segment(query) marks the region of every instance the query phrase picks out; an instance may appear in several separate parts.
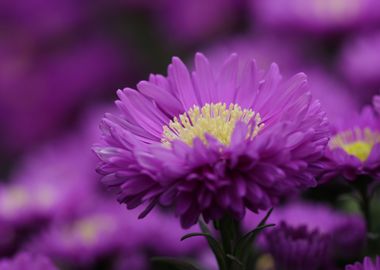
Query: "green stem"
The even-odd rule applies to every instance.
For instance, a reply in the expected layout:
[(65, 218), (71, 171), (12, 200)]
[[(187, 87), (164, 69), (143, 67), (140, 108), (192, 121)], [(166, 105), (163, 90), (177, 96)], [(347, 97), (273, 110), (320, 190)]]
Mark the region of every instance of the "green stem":
[(365, 220), (367, 232), (366, 247), (366, 255), (373, 255), (376, 249), (376, 238), (374, 238), (375, 234), (373, 231), (372, 225), (371, 206), (371, 196), (369, 193), (369, 184), (371, 183), (371, 179), (367, 177), (358, 177), (360, 178), (356, 180), (356, 188), (360, 195), (360, 199), (359, 202), (361, 210), (362, 213)]
[(227, 270), (243, 269), (242, 267), (232, 260), (230, 259), (228, 255), (233, 255), (234, 253), (234, 247), (238, 238), (239, 238), (239, 224), (237, 221), (230, 217), (225, 217), (214, 223), (215, 224), (215, 228), (220, 232), (221, 242), (226, 260), (227, 264)]

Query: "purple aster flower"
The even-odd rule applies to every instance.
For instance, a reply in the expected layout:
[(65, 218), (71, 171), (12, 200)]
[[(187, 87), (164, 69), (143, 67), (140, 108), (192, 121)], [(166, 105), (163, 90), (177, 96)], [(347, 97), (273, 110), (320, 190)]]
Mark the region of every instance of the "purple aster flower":
[(380, 270), (380, 256), (377, 256), (375, 261), (372, 261), (371, 258), (367, 257), (364, 258), (363, 263), (360, 263), (358, 262), (352, 265), (347, 265), (345, 269), (346, 270)]
[[(27, 250), (37, 251), (67, 265), (79, 265), (85, 268), (93, 268), (96, 263), (107, 258), (113, 261), (118, 261), (117, 265), (122, 264), (125, 268), (148, 261), (148, 253), (163, 256), (173, 255), (196, 256), (205, 247), (205, 243), (200, 239), (194, 239), (186, 243), (180, 243), (180, 237), (187, 233), (178, 227), (176, 221), (158, 212), (143, 221), (138, 221), (136, 212), (131, 211), (125, 214), (124, 207), (118, 206), (107, 200), (99, 199), (91, 202), (97, 207), (89, 208), (72, 220), (59, 220), (40, 236), (35, 237), (33, 241), (26, 246)], [(127, 260), (121, 260), (124, 256)]]
[(21, 253), (12, 259), (6, 259), (0, 260), (0, 270), (42, 270), (40, 269), (49, 270), (58, 270), (58, 268), (53, 265), (49, 259), (43, 256), (39, 255), (35, 255), (27, 253)]
[[(358, 88), (360, 88), (360, 92), (363, 97), (367, 99), (379, 89), (380, 85), (380, 61), (378, 61), (378, 53), (380, 49), (380, 32), (376, 32), (374, 33), (358, 36), (347, 41), (343, 48), (338, 61), (338, 67), (347, 80), (353, 85)], [(366, 92), (365, 89), (369, 89)]]
[(279, 29), (292, 31), (297, 30), (320, 33), (339, 32), (337, 31), (354, 29), (361, 25), (373, 22), (377, 20), (376, 15), (379, 16), (378, 9), (378, 2), (374, 0), (353, 0), (348, 2), (344, 0), (313, 0), (309, 1), (295, 0), (287, 1), (289, 0), (250, 0), (253, 18), (257, 19), (261, 24)]
[(322, 181), (325, 181), (336, 176), (340, 175), (344, 176), (347, 180), (354, 180), (360, 175), (367, 175), (371, 176), (375, 179), (379, 179), (380, 159), (380, 122), (378, 116), (372, 107), (365, 107), (360, 114), (345, 120), (339, 122), (333, 123), (335, 130), (331, 139), (325, 152), (325, 161), (324, 170), (322, 174)]
[(304, 269), (312, 270), (323, 269), (328, 263), (330, 257), (329, 238), (328, 236), (321, 233), (317, 230), (311, 231), (305, 226), (292, 227), (283, 222), (282, 222), (273, 229), (264, 232), (264, 236), (266, 241), (266, 249), (274, 258), (276, 269), (287, 270), (306, 270)]
[[(307, 202), (294, 202), (281, 207), (275, 208), (273, 212), (269, 218), (268, 223), (278, 224), (284, 222), (290, 226), (295, 227), (304, 226), (311, 231), (317, 230), (321, 233), (329, 236), (330, 241), (330, 245), (334, 251), (338, 253), (338, 256), (343, 255), (347, 257), (347, 255), (353, 255), (358, 253), (364, 245), (366, 237), (366, 226), (362, 216), (354, 214), (349, 214), (337, 211), (327, 205)], [(258, 216), (253, 214), (247, 215), (244, 221), (244, 226), (247, 230), (258, 224), (260, 218), (264, 213), (263, 213)], [(344, 254), (339, 253), (344, 250)]]
[(314, 174), (328, 139), (328, 124), (318, 102), (312, 99), (307, 86), (306, 76), (301, 73), (284, 82), (275, 63), (267, 73), (258, 71), (253, 60), (239, 70), (239, 57), (235, 54), (231, 55), (222, 67), (212, 66), (202, 54), (196, 54), (195, 59), (195, 69), (191, 74), (179, 58), (174, 58), (168, 69), (168, 78), (161, 75), (151, 75), (148, 81), (139, 82), (138, 91), (128, 88), (118, 91), (119, 99), (116, 103), (121, 114), (107, 114), (102, 122), (103, 142), (95, 150), (101, 161), (98, 172), (104, 175), (103, 182), (108, 186), (117, 190), (119, 202), (127, 204), (129, 209), (148, 203), (140, 217), (144, 217), (158, 204), (174, 206), (184, 228), (196, 223), (201, 214), (207, 221), (229, 214), (239, 219), (244, 216), (246, 208), (255, 211), (271, 207), (282, 196), (299, 189), (316, 185)]

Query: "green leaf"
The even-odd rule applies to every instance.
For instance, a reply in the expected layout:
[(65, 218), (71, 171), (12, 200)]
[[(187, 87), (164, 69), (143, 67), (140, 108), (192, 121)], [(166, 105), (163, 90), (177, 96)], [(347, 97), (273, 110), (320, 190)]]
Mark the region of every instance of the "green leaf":
[(273, 211), (273, 208), (271, 208), (267, 213), (265, 216), (258, 225), (257, 227), (263, 226), (267, 221)]
[(223, 249), (219, 242), (213, 237), (212, 238), (211, 233), (207, 226), (204, 222), (203, 220), (199, 220), (199, 225), (202, 231), (206, 235), (207, 242), (214, 254), (219, 266), (219, 270), (227, 270), (227, 265)]
[(208, 233), (191, 233), (184, 235), (181, 239), (181, 241), (185, 240), (192, 237), (199, 236), (203, 236), (207, 238), (213, 238), (212, 235), (211, 235)]
[(236, 257), (230, 254), (227, 254), (226, 257), (228, 258), (239, 265), (239, 266), (243, 266), (243, 263)]
[(260, 222), (257, 227), (250, 231), (240, 238), (235, 247), (234, 254), (241, 262), (246, 263), (251, 253), (251, 246), (257, 235), (260, 232), (266, 228), (271, 227), (276, 225), (274, 224), (265, 224), (267, 221), (273, 210), (273, 208), (271, 208)]
[(154, 263), (168, 265), (174, 267), (175, 269), (182, 270), (199, 270), (199, 269), (190, 263), (185, 261), (173, 258), (167, 257), (155, 257), (150, 260)]

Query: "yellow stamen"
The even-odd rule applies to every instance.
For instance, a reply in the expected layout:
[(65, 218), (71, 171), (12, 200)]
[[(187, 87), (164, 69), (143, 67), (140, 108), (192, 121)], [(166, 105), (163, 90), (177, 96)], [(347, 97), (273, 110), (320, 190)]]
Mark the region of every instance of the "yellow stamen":
[(203, 142), (207, 143), (205, 136), (206, 133), (214, 137), (221, 143), (229, 146), (236, 122), (241, 121), (249, 125), (248, 139), (253, 139), (263, 127), (260, 115), (249, 109), (242, 109), (238, 104), (231, 104), (227, 107), (225, 103), (206, 103), (203, 107), (195, 106), (195, 105), (186, 112), (176, 117), (163, 127), (163, 133), (161, 142), (166, 145), (170, 145), (171, 141), (178, 139), (189, 145), (192, 145), (195, 138), (200, 138)]
[(356, 128), (353, 130), (349, 130), (338, 134), (331, 139), (329, 143), (329, 146), (331, 149), (340, 148), (344, 150), (347, 153), (358, 158), (362, 162), (368, 159), (373, 147), (376, 143), (380, 143), (380, 132), (373, 131), (368, 128), (362, 129)]
[(263, 255), (259, 257), (256, 263), (256, 265), (255, 269), (260, 270), (274, 270), (275, 268), (275, 262), (273, 257), (269, 254), (263, 254)]
[(99, 215), (94, 215), (96, 216), (91, 216), (78, 221), (74, 225), (73, 229), (73, 233), (77, 236), (86, 244), (93, 244), (97, 241), (101, 239), (101, 236), (107, 232), (111, 231), (115, 229), (115, 224), (109, 216)]

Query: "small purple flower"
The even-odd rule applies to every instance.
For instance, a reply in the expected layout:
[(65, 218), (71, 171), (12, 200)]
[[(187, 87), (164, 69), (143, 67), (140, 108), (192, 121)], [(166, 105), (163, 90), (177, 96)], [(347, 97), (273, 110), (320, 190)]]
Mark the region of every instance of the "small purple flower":
[(360, 114), (342, 121), (336, 121), (333, 125), (335, 129), (334, 133), (325, 152), (324, 163), (325, 163), (322, 175), (322, 181), (328, 180), (336, 176), (341, 175), (348, 180), (354, 180), (360, 175), (368, 175), (376, 179), (380, 178), (380, 124), (379, 117), (372, 107), (365, 107)]
[[(173, 255), (196, 256), (205, 247), (205, 243), (200, 239), (192, 239), (189, 242), (183, 243), (179, 239), (187, 232), (177, 226), (177, 221), (160, 213), (155, 213), (142, 221), (137, 220), (137, 213), (129, 211), (126, 215), (124, 207), (115, 205), (108, 200), (99, 199), (92, 201), (93, 207), (88, 209), (76, 217), (70, 220), (59, 220), (55, 222), (40, 236), (35, 237), (33, 241), (25, 246), (27, 250), (37, 251), (65, 264), (70, 265), (79, 265), (83, 267), (92, 268), (99, 260), (106, 259), (110, 259), (114, 261), (119, 261), (123, 265), (128, 265), (148, 260), (148, 253), (163, 256)], [(137, 260), (121, 260), (126, 256)]]
[(179, 58), (174, 58), (168, 69), (168, 78), (161, 75), (151, 75), (148, 81), (142, 81), (137, 85), (138, 91), (128, 88), (118, 91), (119, 99), (116, 103), (120, 110), (120, 115), (109, 114), (102, 120), (103, 143), (94, 149), (102, 162), (97, 171), (104, 175), (103, 182), (109, 187), (117, 189), (119, 202), (124, 203), (131, 209), (143, 204), (148, 204), (140, 217), (144, 217), (159, 203), (166, 206), (173, 205), (183, 227), (189, 227), (197, 222), (200, 214), (208, 221), (229, 214), (240, 220), (245, 214), (246, 208), (256, 212), (261, 209), (267, 209), (277, 202), (280, 197), (300, 189), (316, 185), (314, 174), (328, 139), (328, 124), (318, 102), (312, 99), (308, 90), (306, 76), (301, 73), (284, 82), (275, 63), (266, 74), (257, 69), (253, 60), (239, 70), (239, 57), (233, 53), (222, 67), (211, 66), (206, 57), (198, 53), (195, 57), (195, 69), (191, 74)]
[(21, 253), (12, 259), (6, 259), (0, 260), (0, 270), (42, 270), (40, 269), (49, 270), (58, 270), (58, 268), (53, 265), (49, 259), (43, 256), (39, 255), (34, 255), (27, 253)]
[(275, 263), (276, 269), (287, 270), (316, 270), (326, 266), (330, 257), (329, 237), (321, 233), (317, 230), (310, 230), (305, 226), (292, 227), (283, 222), (282, 222), (273, 229), (264, 231), (264, 237), (266, 241), (266, 246), (265, 250), (272, 255)]
[[(268, 223), (278, 224), (282, 222), (286, 222), (286, 224), (293, 227), (306, 226), (309, 231), (317, 230), (321, 233), (330, 237), (330, 245), (337, 256), (345, 255), (346, 257), (350, 252), (350, 255), (357, 254), (364, 245), (366, 237), (366, 225), (361, 215), (349, 214), (337, 211), (326, 205), (300, 201), (291, 203), (284, 206), (275, 208), (268, 220)], [(248, 229), (256, 226), (261, 216), (266, 213), (262, 213), (259, 215), (249, 214), (244, 220), (244, 227)], [(344, 254), (340, 253), (344, 250)]]
[(371, 258), (367, 257), (364, 258), (363, 263), (356, 262), (355, 264), (346, 266), (345, 270), (380, 270), (380, 256), (377, 256), (375, 261), (372, 261)]

